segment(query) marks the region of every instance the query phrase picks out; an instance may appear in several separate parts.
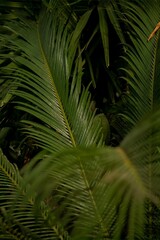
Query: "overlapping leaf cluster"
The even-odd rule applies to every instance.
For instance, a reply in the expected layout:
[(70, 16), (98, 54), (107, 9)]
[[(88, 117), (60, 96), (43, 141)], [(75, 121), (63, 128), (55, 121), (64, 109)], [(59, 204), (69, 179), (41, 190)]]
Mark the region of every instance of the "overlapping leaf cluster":
[[(153, 43), (147, 43), (147, 37), (156, 23), (160, 7), (156, 0), (154, 6), (150, 3), (146, 3), (146, 10), (140, 4), (125, 3), (120, 9), (124, 11), (122, 19), (127, 29), (131, 29), (130, 34), (130, 46), (125, 46), (127, 51), (123, 57), (126, 63), (122, 70), (124, 79), (127, 80), (128, 95), (125, 99), (125, 110), (118, 115), (125, 124), (126, 129), (118, 129), (124, 132), (125, 137), (117, 148), (104, 146), (104, 138), (100, 122), (95, 121), (95, 112), (91, 108), (91, 96), (87, 88), (82, 86), (83, 69), (85, 61), (81, 54), (83, 50), (79, 40), (86, 25), (92, 13), (91, 9), (86, 11), (79, 20), (72, 11), (72, 4), (65, 5), (66, 1), (44, 1), (45, 5), (36, 20), (31, 17), (24, 17), (22, 13), (4, 22), (3, 30), (0, 36), (2, 46), (2, 62), (9, 58), (10, 64), (2, 65), (3, 75), (3, 80), (7, 87), (11, 85), (9, 94), (13, 95), (17, 109), (33, 117), (29, 120), (23, 120), (23, 131), (34, 140), (41, 150), (21, 172), (7, 160), (1, 151), (0, 154), (0, 239), (7, 239), (109, 239), (117, 240), (124, 239), (156, 239), (159, 235), (159, 211), (160, 129), (159, 92), (159, 72), (158, 68), (159, 60), (159, 34)], [(109, 0), (107, 5), (100, 3), (98, 7), (99, 19), (105, 56), (106, 66), (109, 62), (105, 23), (105, 17), (107, 6), (114, 7), (114, 14), (118, 11), (120, 5), (112, 5)], [(2, 109), (9, 99), (5, 100), (3, 94), (1, 104)], [(121, 15), (113, 15), (112, 23), (118, 24), (115, 16)], [(118, 32), (121, 41), (123, 35)], [(149, 23), (145, 24), (147, 18)]]

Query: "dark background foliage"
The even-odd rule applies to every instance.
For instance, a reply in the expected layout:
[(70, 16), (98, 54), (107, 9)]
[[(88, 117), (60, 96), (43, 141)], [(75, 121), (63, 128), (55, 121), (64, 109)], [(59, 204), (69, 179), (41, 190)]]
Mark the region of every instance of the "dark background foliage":
[[(8, 233), (2, 228), (6, 225), (16, 236), (20, 235), (25, 239), (24, 232), (18, 227), (22, 224), (26, 231), (32, 215), (31, 230), (25, 233), (36, 239), (36, 234), (42, 240), (54, 235), (56, 239), (67, 239), (62, 235), (66, 233), (75, 239), (82, 239), (89, 234), (96, 239), (108, 238), (119, 239), (155, 239), (159, 234), (159, 216), (159, 146), (160, 112), (155, 110), (159, 109), (160, 104), (159, 89), (159, 35), (157, 34), (152, 42), (147, 42), (148, 36), (155, 26), (159, 15), (158, 2), (154, 0), (155, 6), (147, 0), (145, 6), (139, 1), (81, 1), (63, 0), (11, 1), (0, 1), (0, 8), (2, 24), (0, 35), (0, 76), (0, 146), (2, 150), (0, 154), (0, 208), (1, 217), (0, 232), (1, 236)], [(39, 236), (41, 227), (44, 235)], [(9, 218), (10, 212), (12, 217), (11, 222)], [(26, 216), (26, 209), (30, 213)], [(34, 220), (38, 216), (39, 222)], [(7, 155), (8, 161), (3, 154)], [(68, 39), (72, 42), (70, 46)]]

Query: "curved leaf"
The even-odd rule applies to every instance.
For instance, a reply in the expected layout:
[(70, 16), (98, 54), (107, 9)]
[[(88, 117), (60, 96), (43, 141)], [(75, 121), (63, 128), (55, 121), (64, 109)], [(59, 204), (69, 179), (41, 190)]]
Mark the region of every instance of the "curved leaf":
[(151, 3), (146, 1), (145, 5), (145, 9), (142, 3), (135, 4), (133, 3), (127, 3), (127, 10), (124, 14), (125, 18), (125, 22), (129, 25), (127, 26), (133, 31), (130, 31), (130, 37), (132, 42), (132, 46), (128, 47), (126, 55), (124, 58), (127, 64), (127, 68), (123, 68), (123, 77), (127, 82), (129, 89), (128, 97), (126, 99), (126, 108), (123, 115), (129, 123), (128, 128), (126, 124), (126, 131), (137, 124), (137, 122), (143, 118), (147, 114), (158, 108), (160, 104), (159, 91), (160, 87), (159, 80), (159, 67), (160, 57), (159, 51), (160, 47), (159, 34), (157, 35), (155, 40), (151, 42), (147, 42), (148, 37), (152, 31), (153, 27), (158, 22), (159, 16), (160, 7), (158, 3), (151, 4)]
[[(86, 144), (88, 145), (98, 143), (100, 128), (93, 123), (93, 114), (90, 108), (90, 96), (87, 89), (81, 89), (81, 83), (83, 63), (80, 57), (78, 59), (72, 76), (70, 70), (72, 69), (73, 59), (70, 63), (70, 57), (73, 57), (77, 48), (77, 43), (74, 42), (75, 37), (70, 35), (67, 28), (64, 25), (57, 17), (53, 15), (53, 11), (49, 12), (47, 11), (41, 15), (38, 24), (31, 21), (24, 21), (22, 19), (18, 22), (9, 23), (9, 29), (17, 34), (17, 39), (12, 42), (12, 40), (10, 40), (15, 47), (22, 51), (22, 55), (15, 57), (15, 61), (20, 67), (14, 70), (14, 73), (10, 77), (16, 78), (19, 89), (14, 93), (25, 100), (20, 102), (18, 108), (29, 113), (44, 122), (43, 133), (48, 132), (48, 127), (52, 133), (53, 132), (52, 136), (54, 136), (53, 141), (59, 141), (59, 147), (63, 141), (64, 143), (63, 137), (66, 137), (66, 146), (74, 146), (78, 144)], [(39, 132), (37, 127), (37, 134), (36, 138), (43, 142), (42, 135), (39, 137), (40, 132)], [(70, 51), (71, 47), (74, 50), (72, 55)], [(31, 135), (30, 127), (28, 129)], [(33, 125), (31, 122), (27, 124)]]
[(106, 65), (108, 68), (109, 64), (109, 44), (108, 29), (108, 24), (106, 18), (106, 13), (105, 15), (106, 11), (103, 8), (99, 6), (98, 8), (99, 20), (100, 29), (102, 41), (104, 50), (105, 58)]
[[(27, 197), (27, 188), (29, 188), (29, 184), (27, 187), (19, 173), (17, 168), (10, 163), (6, 158), (1, 151), (0, 154), (0, 223), (1, 221), (0, 230), (0, 239), (8, 239), (9, 236), (11, 240), (12, 239), (62, 239), (63, 232), (58, 230), (58, 221), (55, 222), (55, 217), (52, 212), (52, 221), (48, 219), (48, 212), (51, 210), (42, 202), (38, 205), (35, 206), (35, 193)], [(36, 212), (38, 208), (38, 216)]]
[[(113, 148), (106, 147), (106, 148), (75, 148), (60, 153), (56, 155), (48, 156), (40, 162), (36, 158), (34, 171), (32, 166), (26, 169), (25, 181), (30, 183), (32, 187), (29, 192), (37, 191), (37, 201), (52, 196), (53, 205), (57, 205), (57, 215), (61, 216), (61, 220), (65, 225), (67, 231), (71, 231), (71, 238), (76, 239), (84, 239), (88, 237), (92, 239), (104, 239), (104, 237), (111, 239), (143, 239), (145, 234), (149, 234), (148, 229), (152, 227), (150, 221), (153, 216), (154, 212), (159, 210), (159, 199), (160, 195), (159, 188), (160, 155), (156, 147), (160, 145), (159, 131), (160, 127), (160, 110), (143, 121), (131, 132), (126, 137), (122, 142), (119, 147)], [(44, 191), (38, 187), (44, 183)], [(81, 172), (79, 166), (84, 166)], [(157, 216), (155, 221), (159, 221), (159, 216)], [(154, 210), (150, 211), (151, 205)], [(155, 238), (155, 234), (150, 236)]]
[[(17, 50), (21, 53), (13, 59), (18, 66), (9, 77), (11, 79), (16, 79), (18, 89), (13, 92), (16, 96), (22, 99), (18, 103), (17, 108), (31, 114), (32, 116), (36, 117), (36, 122), (28, 121), (23, 121), (26, 125), (25, 131), (35, 138), (40, 146), (52, 153), (60, 152), (64, 149), (79, 146), (102, 145), (103, 143), (100, 125), (94, 122), (94, 113), (90, 108), (90, 95), (87, 89), (82, 88), (81, 83), (83, 63), (80, 55), (73, 66), (73, 58), (78, 44), (73, 41), (75, 36), (70, 34), (64, 22), (60, 20), (53, 10), (44, 10), (37, 22), (20, 18), (17, 21), (9, 22), (7, 27), (10, 31), (15, 33), (17, 37), (13, 42), (12, 38), (8, 40), (13, 44), (13, 50)], [(87, 189), (88, 187), (88, 182), (83, 164), (79, 162), (78, 172), (81, 172), (82, 178)], [(94, 197), (91, 192), (87, 197), (92, 204), (96, 213), (97, 206), (94, 202)], [(72, 46), (73, 54), (69, 53)], [(101, 215), (97, 221), (101, 221)]]

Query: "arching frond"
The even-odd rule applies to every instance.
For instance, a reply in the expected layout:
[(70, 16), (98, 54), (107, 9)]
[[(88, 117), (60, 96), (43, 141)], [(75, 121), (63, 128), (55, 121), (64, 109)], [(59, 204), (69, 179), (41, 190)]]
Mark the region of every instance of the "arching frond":
[(158, 2), (152, 3), (148, 1), (145, 1), (145, 4), (139, 2), (135, 3), (131, 3), (127, 2), (125, 5), (126, 11), (124, 14), (124, 22), (126, 22), (131, 31), (130, 30), (131, 47), (128, 48), (126, 55), (124, 58), (127, 64), (126, 68), (123, 68), (123, 77), (127, 82), (129, 91), (125, 106), (126, 106), (125, 114), (123, 114), (129, 123), (128, 128), (126, 125), (126, 131), (135, 126), (137, 122), (143, 118), (147, 114), (158, 108), (160, 104), (159, 89), (160, 91), (159, 76), (159, 70), (160, 56), (159, 52), (160, 46), (159, 34), (150, 42), (147, 41), (148, 37), (159, 20), (160, 7)]
[[(50, 153), (60, 152), (67, 148), (72, 148), (78, 146), (93, 146), (103, 144), (100, 125), (94, 121), (94, 113), (90, 108), (90, 95), (87, 89), (82, 88), (81, 83), (83, 64), (81, 57), (78, 50), (78, 39), (79, 35), (69, 32), (66, 25), (53, 10), (44, 9), (37, 23), (31, 20), (25, 20), (21, 17), (14, 21), (8, 23), (7, 29), (15, 34), (15, 39), (9, 38), (8, 41), (13, 45), (13, 51), (18, 51), (19, 55), (14, 56), (13, 61), (17, 64), (17, 68), (12, 69), (15, 71), (10, 71), (8, 77), (16, 81), (17, 90), (12, 92), (20, 99), (17, 103), (17, 108), (30, 114), (36, 118), (36, 121), (23, 121), (26, 125), (24, 131), (30, 134), (32, 138), (36, 139), (38, 145), (45, 149)], [(84, 179), (84, 184), (88, 187), (88, 182), (83, 164), (79, 162), (78, 171), (82, 174), (81, 178)], [(94, 212), (98, 208), (94, 202), (94, 197), (91, 192), (87, 197), (94, 207)], [(77, 58), (74, 65), (73, 60), (76, 52)], [(85, 15), (81, 22), (85, 26)], [(3, 35), (4, 40), (8, 37)]]
[[(0, 154), (0, 224), (0, 238), (3, 239), (66, 239), (62, 236), (66, 234), (65, 233), (58, 222), (56, 220), (56, 216), (52, 215), (52, 219), (48, 219), (48, 213), (51, 209), (43, 202), (39, 202), (41, 203), (35, 205), (35, 194), (28, 196), (26, 195), (28, 186), (25, 183), (23, 179), (20, 175), (18, 169), (9, 162), (6, 158), (1, 151)], [(34, 214), (38, 211), (38, 215)]]
[[(76, 59), (76, 64), (73, 65), (73, 60), (78, 47), (79, 30), (75, 29), (75, 32), (71, 35), (65, 23), (61, 20), (60, 16), (55, 14), (55, 11), (45, 9), (37, 23), (31, 20), (25, 21), (21, 18), (17, 21), (9, 22), (7, 27), (10, 31), (15, 33), (17, 38), (7, 40), (12, 44), (14, 50), (22, 52), (19, 56), (14, 56), (14, 60), (18, 66), (10, 74), (9, 78), (17, 81), (18, 90), (14, 92), (23, 101), (19, 102), (17, 108), (29, 113), (41, 121), (43, 125), (38, 123), (28, 122), (24, 122), (30, 125), (26, 129), (35, 139), (39, 141), (39, 145), (51, 151), (57, 151), (64, 147), (64, 144), (69, 147), (79, 145), (87, 145), (98, 144), (100, 137), (100, 126), (95, 125), (93, 120), (94, 114), (90, 108), (90, 96), (87, 89), (82, 89), (81, 83), (83, 63), (80, 56)], [(81, 22), (81, 28), (86, 25), (85, 15)]]
[[(23, 171), (21, 177), (18, 170), (0, 153), (0, 235), (1, 239), (75, 239), (79, 240), (84, 239), (130, 240), (141, 239), (156, 239), (160, 234), (159, 229), (153, 232), (154, 218), (159, 222), (160, 191), (159, 187), (160, 157), (160, 111), (151, 114), (159, 104), (159, 85), (158, 78), (159, 74), (157, 66), (159, 62), (158, 50), (159, 40), (153, 45), (146, 41), (153, 28), (152, 24), (158, 16), (159, 7), (154, 7), (148, 4), (144, 12), (136, 5), (128, 2), (125, 14), (125, 21), (135, 33), (130, 37), (133, 45), (128, 51), (125, 58), (129, 68), (124, 68), (125, 78), (129, 84), (130, 94), (128, 100), (128, 110), (123, 114), (133, 128), (143, 117), (147, 117), (123, 139), (118, 148), (102, 147), (103, 143), (100, 124), (96, 124), (94, 113), (90, 110), (90, 96), (87, 89), (83, 88), (81, 82), (84, 64), (78, 42), (80, 34), (92, 12), (87, 12), (81, 19), (80, 23), (73, 33), (65, 14), (61, 19), (59, 12), (53, 11), (54, 3), (51, 7), (47, 3), (53, 1), (46, 1), (47, 7), (36, 22), (30, 19), (24, 19), (20, 16), (7, 22), (5, 28), (14, 35), (1, 34), (5, 48), (11, 49), (15, 53), (11, 58), (16, 65), (8, 70), (8, 78), (15, 83), (15, 89), (11, 92), (17, 97), (17, 108), (33, 116), (33, 121), (24, 121), (25, 126), (24, 130), (31, 135), (44, 150), (38, 154)], [(155, 17), (151, 22), (151, 14), (155, 9)], [(150, 20), (150, 25), (145, 25), (146, 17)], [(126, 130), (130, 129), (130, 125)]]
[[(55, 155), (46, 156), (47, 160), (32, 162), (31, 169), (28, 165), (26, 171), (25, 181), (31, 185), (29, 193), (37, 191), (37, 201), (52, 197), (52, 204), (56, 207), (56, 211), (64, 225), (66, 230), (70, 232), (72, 239), (84, 239), (89, 236), (92, 239), (103, 239), (104, 235), (108, 239), (143, 239), (144, 235), (155, 238), (155, 233), (150, 233), (148, 229), (154, 227), (153, 219), (155, 212), (159, 212), (159, 185), (160, 157), (158, 147), (160, 144), (159, 132), (160, 126), (160, 112), (158, 111), (152, 116), (150, 116), (130, 132), (122, 142), (119, 147), (113, 148), (77, 148), (65, 151)], [(158, 215), (155, 221), (159, 221)], [(83, 165), (83, 171), (80, 170)]]

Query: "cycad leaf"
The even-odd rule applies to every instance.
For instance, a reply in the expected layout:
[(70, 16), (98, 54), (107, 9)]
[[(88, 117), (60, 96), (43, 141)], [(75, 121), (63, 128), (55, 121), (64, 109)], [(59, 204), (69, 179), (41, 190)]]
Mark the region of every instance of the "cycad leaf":
[(108, 68), (109, 64), (109, 43), (108, 28), (108, 24), (106, 18), (106, 13), (105, 9), (99, 6), (98, 8), (99, 20), (100, 29), (102, 41), (104, 50), (105, 58), (106, 65)]
[[(16, 79), (18, 90), (14, 91), (15, 95), (22, 99), (18, 104), (17, 108), (29, 113), (37, 119), (37, 122), (25, 121), (26, 126), (25, 131), (29, 132), (31, 136), (37, 140), (39, 145), (44, 148), (53, 153), (60, 152), (64, 149), (79, 145), (83, 146), (98, 145), (102, 145), (102, 138), (100, 124), (94, 124), (94, 114), (90, 108), (90, 96), (87, 89), (82, 88), (81, 83), (83, 63), (80, 55), (73, 65), (74, 54), (77, 49), (77, 33), (70, 35), (68, 29), (65, 25), (52, 10), (43, 11), (37, 23), (25, 20), (21, 18), (8, 24), (9, 29), (17, 34), (17, 39), (9, 39), (14, 46), (14, 50), (18, 50), (22, 53), (14, 59), (18, 67), (14, 69), (14, 74), (11, 74), (10, 79)], [(78, 161), (78, 175), (84, 182), (85, 187), (88, 188), (88, 184), (85, 171), (82, 163)], [(87, 196), (88, 200), (94, 208), (94, 212), (97, 212), (97, 207), (94, 203), (94, 197), (91, 192)], [(73, 55), (69, 52), (72, 46)], [(102, 221), (100, 215), (98, 221)], [(82, 25), (84, 26), (86, 18)], [(88, 12), (88, 17), (91, 15)]]
[(71, 66), (72, 66), (72, 65), (75, 55), (79, 41), (79, 40), (81, 36), (82, 32), (86, 25), (92, 12), (92, 10), (89, 10), (83, 14), (78, 22), (76, 27), (74, 31), (73, 32), (71, 40), (69, 47), (69, 58)]
[[(48, 219), (47, 217), (50, 210), (50, 208), (45, 205), (44, 202), (41, 202), (35, 206), (35, 194), (30, 195), (32, 196), (27, 196), (27, 188), (30, 188), (25, 183), (19, 173), (18, 169), (9, 162), (0, 150), (0, 223), (0, 239), (8, 239), (9, 236), (11, 240), (12, 239), (58, 239), (63, 239), (62, 234), (64, 233), (60, 230), (59, 232), (58, 222), (56, 220), (56, 225), (54, 225), (55, 217), (52, 212), (52, 218)], [(36, 214), (37, 210), (38, 208), (38, 215)]]
[(130, 122), (129, 128), (125, 127), (127, 131), (132, 127), (140, 120), (149, 112), (151, 112), (155, 109), (160, 105), (160, 98), (159, 92), (160, 88), (159, 79), (159, 68), (160, 56), (159, 51), (160, 47), (159, 33), (154, 40), (148, 43), (147, 41), (148, 37), (152, 31), (159, 19), (159, 15), (160, 7), (158, 3), (152, 4), (148, 2), (145, 5), (145, 9), (142, 3), (135, 4), (133, 3), (127, 3), (126, 22), (131, 30), (130, 33), (131, 40), (133, 44), (132, 46), (128, 48), (126, 57), (124, 58), (127, 63), (127, 67), (124, 70), (123, 78), (127, 81), (129, 88), (129, 95), (126, 102), (126, 110), (125, 115), (126, 119)]
[[(62, 223), (68, 228), (66, 230), (71, 232), (72, 239), (84, 239), (88, 237), (92, 239), (118, 239), (143, 239), (145, 233), (149, 234), (147, 228), (154, 226), (149, 224), (149, 219), (155, 211), (159, 211), (159, 195), (160, 197), (159, 186), (160, 156), (157, 148), (160, 144), (159, 132), (160, 126), (160, 111), (143, 121), (131, 132), (126, 137), (122, 142), (119, 147), (113, 148), (78, 148), (65, 151), (56, 155), (45, 156), (48, 158), (41, 161), (37, 159), (35, 163), (36, 167), (31, 166), (31, 171), (26, 168), (26, 174), (25, 181), (30, 183), (32, 187), (29, 191), (38, 193), (37, 201), (45, 198), (49, 196), (53, 196), (53, 202), (57, 207), (57, 214), (60, 214)], [(38, 187), (46, 183), (43, 190)], [(150, 205), (154, 210), (150, 211)], [(158, 215), (156, 221), (160, 221)], [(83, 165), (83, 171), (80, 170)], [(151, 237), (155, 238), (155, 234)], [(64, 211), (67, 214), (63, 215)]]
[[(78, 144), (88, 145), (97, 144), (100, 140), (99, 134), (100, 132), (100, 126), (95, 125), (93, 121), (94, 114), (90, 108), (90, 96), (87, 89), (81, 89), (81, 83), (83, 63), (80, 56), (73, 66), (73, 60), (77, 49), (79, 36), (87, 20), (91, 13), (91, 11), (87, 13), (78, 24), (77, 27), (71, 36), (68, 31), (68, 29), (65, 25), (52, 10), (48, 11), (44, 11), (37, 23), (30, 21), (23, 20), (21, 17), (19, 21), (14, 21), (8, 24), (8, 28), (17, 34), (17, 39), (8, 39), (14, 46), (15, 50), (19, 49), (22, 53), (21, 56), (17, 56), (14, 60), (20, 66), (14, 70), (14, 74), (11, 73), (10, 79), (15, 79), (18, 81), (17, 86), (20, 88), (14, 93), (25, 100), (20, 102), (18, 108), (31, 114), (44, 123), (43, 128), (40, 128), (36, 125), (30, 122), (25, 122), (33, 127), (27, 129), (30, 133), (30, 134), (43, 143), (45, 142), (48, 147), (54, 151), (53, 142), (59, 142), (59, 146), (61, 150), (61, 143), (66, 142), (66, 146), (74, 146)], [(51, 136), (54, 136), (52, 142), (46, 143), (47, 141), (46, 135), (50, 129)], [(72, 68), (74, 72), (70, 72)], [(44, 134), (44, 140), (42, 137)]]
[(121, 18), (122, 18), (120, 10), (117, 3), (114, 1), (109, 1), (109, 2), (106, 6), (106, 10), (109, 18), (119, 38), (122, 44), (125, 44), (126, 41), (125, 40), (123, 31), (120, 25)]

